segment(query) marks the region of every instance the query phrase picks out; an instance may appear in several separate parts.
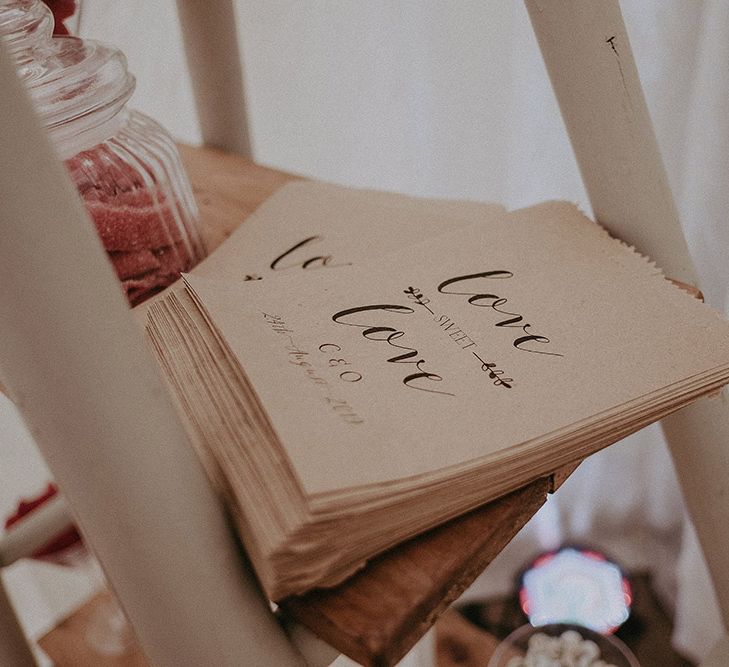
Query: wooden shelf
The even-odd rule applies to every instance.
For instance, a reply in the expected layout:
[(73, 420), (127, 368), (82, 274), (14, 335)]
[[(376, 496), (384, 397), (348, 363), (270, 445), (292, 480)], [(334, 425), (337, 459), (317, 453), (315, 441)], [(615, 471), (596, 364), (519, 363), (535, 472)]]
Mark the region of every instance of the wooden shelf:
[[(538, 479), (524, 488), (395, 548), (370, 562), (366, 568), (334, 589), (318, 590), (282, 601), (280, 607), (284, 615), (304, 625), (344, 654), (365, 665), (394, 665), (434, 623), (438, 617), (484, 569), (544, 503), (548, 492), (553, 491), (571, 473), (575, 465), (548, 478)], [(201, 213), (208, 248), (212, 251), (270, 195), (296, 176), (256, 165), (245, 159), (209, 149), (180, 146), (181, 152)]]

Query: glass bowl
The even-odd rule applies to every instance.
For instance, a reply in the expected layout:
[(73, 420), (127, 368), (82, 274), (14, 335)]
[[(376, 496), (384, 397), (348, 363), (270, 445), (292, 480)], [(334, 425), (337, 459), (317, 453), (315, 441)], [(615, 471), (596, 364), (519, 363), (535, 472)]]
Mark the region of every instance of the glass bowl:
[[(571, 624), (553, 624), (535, 627), (528, 624), (518, 628), (501, 642), (488, 663), (488, 667), (530, 667), (537, 665), (548, 667), (570, 667), (574, 666), (589, 667), (595, 663), (601, 667), (640, 667), (638, 661), (625, 644), (614, 636), (604, 635), (584, 627)], [(577, 661), (563, 657), (566, 651), (557, 649), (553, 642), (552, 660), (546, 659), (529, 661), (525, 659), (531, 645), (533, 654), (539, 639), (533, 639), (541, 634), (554, 639), (560, 638), (565, 632), (576, 632), (582, 639), (592, 642), (596, 645), (596, 654), (592, 661)]]

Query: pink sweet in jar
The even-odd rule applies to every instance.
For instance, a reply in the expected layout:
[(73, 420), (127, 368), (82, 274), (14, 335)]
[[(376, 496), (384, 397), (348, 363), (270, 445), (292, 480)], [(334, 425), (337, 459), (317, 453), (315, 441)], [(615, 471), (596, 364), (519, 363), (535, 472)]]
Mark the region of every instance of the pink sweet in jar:
[(20, 75), (33, 98), (36, 108), (98, 231), (102, 243), (115, 269), (130, 303), (135, 305), (167, 286), (204, 257), (204, 246), (199, 230), (197, 208), (175, 144), (165, 129), (144, 115), (126, 107), (135, 85), (122, 52), (98, 42), (71, 37), (52, 37), (53, 20), (49, 10), (40, 0), (15, 0), (0, 3), (0, 34), (14, 55)]

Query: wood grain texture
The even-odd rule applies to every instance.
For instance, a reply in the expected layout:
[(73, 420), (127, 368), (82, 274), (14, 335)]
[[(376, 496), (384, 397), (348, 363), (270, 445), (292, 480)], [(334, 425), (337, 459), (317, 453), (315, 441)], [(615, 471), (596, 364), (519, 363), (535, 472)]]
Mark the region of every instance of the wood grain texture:
[(702, 291), (696, 287), (680, 281), (669, 278), (667, 279), (679, 288), (686, 292), (694, 298), (704, 302), (704, 296)]
[(500, 642), (497, 638), (480, 628), (475, 626), (454, 609), (452, 608), (443, 613), (436, 625), (436, 667), (483, 667), (492, 656)]
[(196, 148), (180, 145), (180, 153), (192, 185), (203, 223), (203, 237), (210, 253), (216, 248), (261, 204), (285, 183), (300, 178), (295, 175), (256, 165), (247, 159), (210, 148)]
[(545, 501), (550, 480), (543, 478), (499, 500), (402, 544), (370, 562), (366, 568), (335, 588), (316, 590), (302, 596), (289, 598), (279, 603), (282, 610), (350, 657), (364, 665), (381, 666), (395, 665), (447, 608), (501, 551)]
[(556, 470), (549, 478), (549, 484), (548, 493), (555, 493), (570, 476), (580, 465), (581, 461), (579, 461), (562, 467)]

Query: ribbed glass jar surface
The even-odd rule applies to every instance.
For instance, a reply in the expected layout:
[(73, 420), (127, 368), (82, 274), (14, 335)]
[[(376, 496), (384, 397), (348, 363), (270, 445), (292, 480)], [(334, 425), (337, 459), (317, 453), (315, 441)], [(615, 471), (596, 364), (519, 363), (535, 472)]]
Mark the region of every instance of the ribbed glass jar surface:
[(197, 209), (174, 143), (162, 127), (137, 111), (122, 111), (124, 121), (112, 136), (90, 148), (81, 151), (64, 162), (81, 195), (131, 304), (135, 305), (173, 282), (181, 272), (190, 270), (205, 254), (197, 226)]
[(134, 78), (127, 72), (126, 60), (121, 51), (100, 43), (71, 37), (52, 37), (52, 16), (40, 0), (0, 0), (0, 35), (14, 54), (20, 76), (32, 96), (37, 111), (78, 189), (131, 304), (136, 305), (173, 282), (181, 272), (189, 270), (204, 257), (205, 251), (199, 228), (199, 217), (190, 186), (174, 142), (162, 127), (141, 113), (127, 109), (126, 104), (134, 88)]

